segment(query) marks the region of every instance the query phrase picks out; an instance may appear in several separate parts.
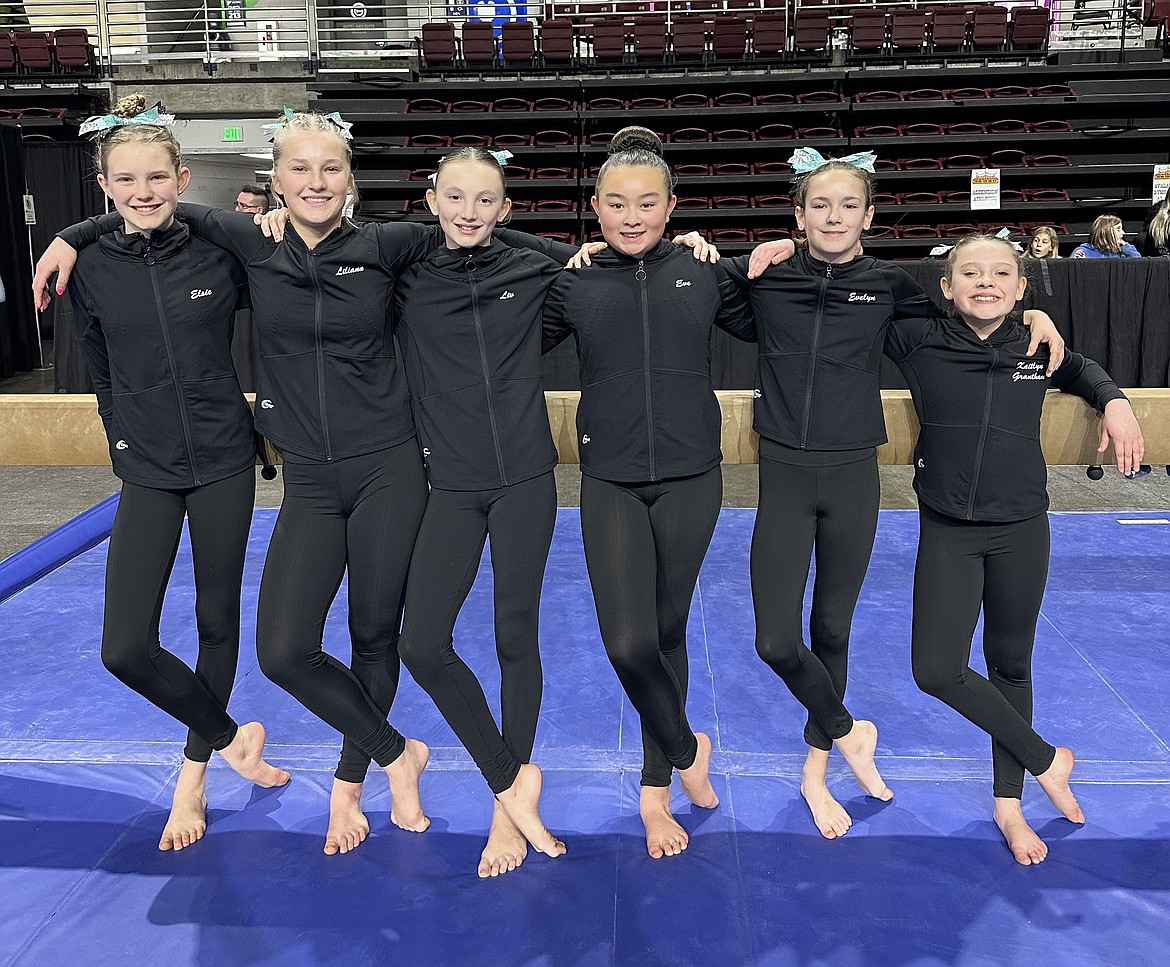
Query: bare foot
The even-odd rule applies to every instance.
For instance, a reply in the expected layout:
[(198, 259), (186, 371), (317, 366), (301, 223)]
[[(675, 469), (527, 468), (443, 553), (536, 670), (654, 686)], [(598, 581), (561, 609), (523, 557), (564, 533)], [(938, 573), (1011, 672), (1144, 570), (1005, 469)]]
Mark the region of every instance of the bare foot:
[(829, 752), (810, 747), (802, 775), (801, 793), (809, 807), (817, 828), (826, 839), (838, 838), (846, 833), (852, 824), (851, 818), (846, 811), (829, 792), (826, 781)]
[(871, 721), (856, 720), (850, 732), (835, 743), (842, 753), (862, 790), (868, 796), (884, 801), (888, 801), (893, 798), (893, 792), (888, 788), (878, 772), (874, 759), (878, 735), (876, 727)]
[(542, 786), (542, 775), (540, 769), (532, 763), (522, 765), (511, 787), (495, 797), (510, 819), (535, 849), (551, 857), (563, 855), (566, 851), (565, 845), (554, 837), (543, 824), (538, 809)]
[(1075, 764), (1075, 759), (1071, 750), (1065, 747), (1057, 747), (1055, 757), (1051, 766), (1043, 773), (1035, 778), (1052, 803), (1070, 822), (1081, 824), (1085, 823), (1085, 817), (1069, 785), (1069, 779)]
[(207, 800), (205, 794), (206, 763), (185, 759), (176, 783), (171, 810), (157, 847), (163, 851), (173, 850), (178, 851), (192, 845), (202, 837), (206, 829), (206, 812)]
[(494, 804), (493, 816), (487, 844), (482, 852), (477, 874), (482, 878), (495, 877), (518, 868), (523, 862), (527, 854), (528, 844), (524, 836), (508, 816), (498, 799)]
[(689, 841), (688, 834), (674, 818), (670, 810), (670, 787), (652, 787), (642, 786), (640, 798), (640, 813), (646, 832), (647, 849), (650, 856), (655, 859), (677, 855), (687, 848)]
[(363, 783), (353, 783), (335, 778), (331, 791), (330, 804), (330, 818), (323, 850), (326, 855), (343, 854), (355, 848), (363, 842), (369, 833), (369, 823), (361, 809), (360, 802), (363, 787)]
[(282, 786), (290, 780), (290, 773), (270, 765), (262, 758), (266, 739), (264, 727), (258, 721), (240, 725), (233, 741), (224, 749), (219, 752), (232, 768), (244, 778), (264, 788)]
[(419, 779), (429, 760), (429, 748), (423, 743), (414, 739), (406, 739), (405, 749), (401, 755), (384, 770), (388, 776), (392, 802), (391, 819), (394, 824), (405, 830), (422, 833), (429, 827), (430, 821), (423, 811), (419, 791)]
[(1001, 831), (1016, 861), (1023, 866), (1041, 863), (1046, 857), (1048, 852), (1047, 846), (1028, 824), (1022, 812), (1020, 800), (1016, 799), (995, 797), (994, 820)]
[(690, 768), (678, 770), (684, 792), (692, 803), (703, 808), (715, 808), (720, 802), (710, 782), (709, 769), (712, 748), (709, 737), (704, 733), (696, 731), (695, 735), (698, 745), (695, 761)]

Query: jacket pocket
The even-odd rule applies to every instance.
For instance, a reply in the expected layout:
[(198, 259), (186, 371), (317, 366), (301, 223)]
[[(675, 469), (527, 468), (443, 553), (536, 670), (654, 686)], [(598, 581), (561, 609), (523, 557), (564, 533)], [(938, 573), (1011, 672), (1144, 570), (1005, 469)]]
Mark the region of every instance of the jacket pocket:
[(112, 464), (119, 476), (161, 482), (189, 478), (191, 474), (184, 431), (179, 415), (175, 386), (169, 381), (138, 392), (118, 394), (113, 397), (113, 413), (111, 423), (113, 437), (109, 441)]

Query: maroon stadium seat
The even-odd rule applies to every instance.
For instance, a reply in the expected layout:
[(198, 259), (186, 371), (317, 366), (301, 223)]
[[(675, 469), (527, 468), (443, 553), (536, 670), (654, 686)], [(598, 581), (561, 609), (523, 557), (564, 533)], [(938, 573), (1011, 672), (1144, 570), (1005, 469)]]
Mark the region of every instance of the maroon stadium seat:
[(1006, 8), (996, 5), (975, 7), (971, 38), (972, 48), (982, 50), (1007, 48), (1007, 32), (1008, 12)]
[(902, 101), (905, 96), (904, 92), (897, 91), (878, 90), (876, 91), (864, 92), (853, 95), (855, 103), (881, 103)]
[(18, 60), (24, 71), (28, 73), (51, 73), (53, 68), (51, 50), (49, 44), (49, 33), (42, 31), (17, 31), (12, 34)]
[(588, 29), (592, 40), (594, 62), (599, 63), (619, 63), (624, 59), (626, 39), (624, 19), (620, 18), (600, 18), (591, 22)]
[(671, 28), (673, 56), (675, 60), (702, 60), (705, 54), (708, 23), (701, 14), (692, 13), (673, 16)]
[(790, 233), (787, 229), (777, 228), (754, 229), (751, 234), (753, 242), (760, 243), (785, 239), (790, 237)]
[(735, 196), (715, 196), (712, 200), (712, 207), (719, 210), (732, 209), (746, 209), (750, 207), (750, 203), (747, 196), (733, 195)]
[(754, 16), (752, 32), (752, 48), (756, 57), (773, 58), (782, 56), (786, 52), (788, 33), (788, 18), (784, 12), (768, 11), (759, 13)]
[(990, 168), (1022, 167), (1026, 165), (1026, 153), (1016, 149), (1001, 149), (989, 154), (987, 161)]
[(492, 107), (493, 113), (518, 113), (527, 112), (532, 110), (532, 103), (524, 98), (512, 97), (501, 97), (494, 99)]
[(712, 172), (711, 166), (705, 164), (693, 163), (684, 163), (674, 166), (675, 174), (680, 177), (692, 177), (709, 176)]
[(664, 15), (642, 15), (633, 20), (633, 49), (635, 61), (661, 63), (665, 58), (667, 46), (667, 34), (666, 19)]
[[(987, 133), (987, 129), (985, 124), (978, 122), (957, 122), (944, 125), (942, 127), (945, 134), (952, 136), (977, 136)], [(937, 125), (930, 125), (927, 127), (937, 127)], [(908, 134), (917, 132), (906, 131)]]
[(465, 21), (462, 27), (462, 51), (464, 63), (468, 66), (480, 66), (493, 64), (496, 58), (496, 40), (492, 24), (478, 21)]
[(884, 10), (867, 10), (854, 8), (850, 30), (851, 49), (858, 53), (879, 53), (885, 50), (887, 15)]
[(717, 107), (732, 107), (751, 106), (755, 104), (755, 100), (752, 95), (744, 92), (728, 92), (717, 95), (713, 100), (713, 105)]
[(796, 103), (796, 96), (793, 94), (778, 92), (765, 94), (756, 96), (755, 101), (758, 106), (781, 106)]
[(802, 6), (796, 12), (793, 30), (793, 45), (795, 51), (807, 53), (825, 50), (828, 46), (830, 23), (829, 10), (827, 6), (806, 7)]
[(960, 7), (936, 7), (932, 12), (931, 50), (961, 50), (966, 46), (968, 31), (968, 13)]
[(0, 72), (9, 73), (15, 73), (17, 69), (17, 63), (13, 40), (11, 31), (3, 30), (0, 33)]
[(725, 162), (712, 165), (711, 173), (716, 176), (723, 177), (742, 177), (749, 176), (752, 172), (750, 164), (741, 162)]
[(712, 46), (713, 56), (717, 59), (730, 59), (745, 60), (748, 34), (748, 20), (744, 17), (732, 14), (717, 14), (714, 19)]
[(510, 65), (532, 64), (535, 60), (536, 50), (535, 36), (533, 24), (526, 20), (506, 22), (501, 26), (501, 54), (504, 61)]
[(92, 70), (95, 66), (88, 33), (84, 28), (63, 28), (53, 32), (53, 51), (58, 65), (63, 71), (78, 70)]
[(449, 109), (449, 103), (435, 98), (415, 98), (407, 102), (405, 108), (405, 113), (428, 114), (438, 114), (447, 112)]
[(541, 24), (540, 35), (541, 53), (545, 64), (550, 66), (571, 64), (574, 58), (573, 22), (568, 19), (547, 19)]
[(995, 121), (987, 122), (986, 127), (987, 133), (1025, 133), (1030, 129), (1030, 125), (1026, 122), (1016, 119), (1001, 119)]
[(491, 144), (491, 137), (486, 135), (474, 134), (459, 134), (451, 137), (450, 141), (451, 147), (489, 147)]
[(924, 49), (927, 39), (926, 12), (920, 8), (899, 7), (892, 11), (890, 17), (890, 47), (895, 53), (917, 53)]
[(423, 23), (421, 30), (422, 58), (427, 67), (453, 66), (456, 54), (456, 41), (454, 24), (448, 21)]
[(711, 106), (711, 101), (708, 95), (691, 92), (675, 95), (671, 100), (672, 106), (676, 108), (690, 109), (695, 108), (705, 108)]

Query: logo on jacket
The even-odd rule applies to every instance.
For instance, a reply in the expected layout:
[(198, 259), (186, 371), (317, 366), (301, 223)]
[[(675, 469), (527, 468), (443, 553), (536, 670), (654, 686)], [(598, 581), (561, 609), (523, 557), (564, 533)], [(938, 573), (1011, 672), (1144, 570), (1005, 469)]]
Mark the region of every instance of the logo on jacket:
[(355, 274), (364, 272), (364, 266), (356, 267), (342, 266), (336, 271), (336, 276), (341, 276)]
[(260, 403), (261, 408), (268, 409), (274, 409), (274, 403), (269, 399), (263, 399)]
[(1012, 375), (1012, 381), (1025, 380), (1043, 380), (1047, 379), (1045, 372), (1045, 364), (1038, 361), (1019, 361), (1016, 365), (1016, 370)]
[(431, 454), (430, 448), (422, 448), (422, 454), (424, 458), (428, 458)]
[(762, 398), (762, 394), (761, 390), (757, 388), (753, 392), (753, 398), (758, 399)]
[(586, 434), (585, 433), (582, 437), (582, 444), (588, 444), (590, 441), (590, 437)]
[(193, 300), (213, 295), (213, 290), (209, 289), (192, 289), (189, 297)]
[(125, 440), (118, 440), (115, 445), (116, 450), (127, 450), (129, 447)]
[(676, 288), (689, 287), (693, 284), (690, 280), (676, 279), (675, 284)]
[(857, 302), (868, 303), (872, 303), (876, 302), (876, 295), (866, 293), (850, 292), (848, 298), (848, 302), (852, 303)]
[(919, 458), (916, 463), (916, 466), (920, 469), (924, 468), (925, 466), (924, 460), (921, 458)]
[(515, 297), (515, 293), (506, 289), (500, 297), (500, 301), (511, 299)]

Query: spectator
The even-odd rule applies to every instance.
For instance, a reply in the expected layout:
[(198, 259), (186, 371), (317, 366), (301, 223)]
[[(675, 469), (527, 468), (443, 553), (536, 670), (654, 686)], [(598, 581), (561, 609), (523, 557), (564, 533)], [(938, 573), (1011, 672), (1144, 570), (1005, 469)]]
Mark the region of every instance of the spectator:
[(1077, 246), (1071, 254), (1070, 258), (1137, 258), (1141, 257), (1137, 249), (1124, 241), (1125, 235), (1123, 223), (1117, 215), (1108, 214), (1096, 217), (1091, 229), (1089, 242)]
[(1046, 226), (1039, 226), (1032, 232), (1025, 256), (1029, 258), (1040, 259), (1059, 259), (1059, 236), (1053, 228)]
[(1147, 215), (1143, 232), (1139, 235), (1136, 246), (1141, 255), (1145, 257), (1170, 257), (1170, 194), (1160, 204), (1153, 207)]
[(246, 184), (241, 187), (235, 202), (235, 211), (262, 214), (268, 211), (271, 201), (267, 187), (254, 184)]

